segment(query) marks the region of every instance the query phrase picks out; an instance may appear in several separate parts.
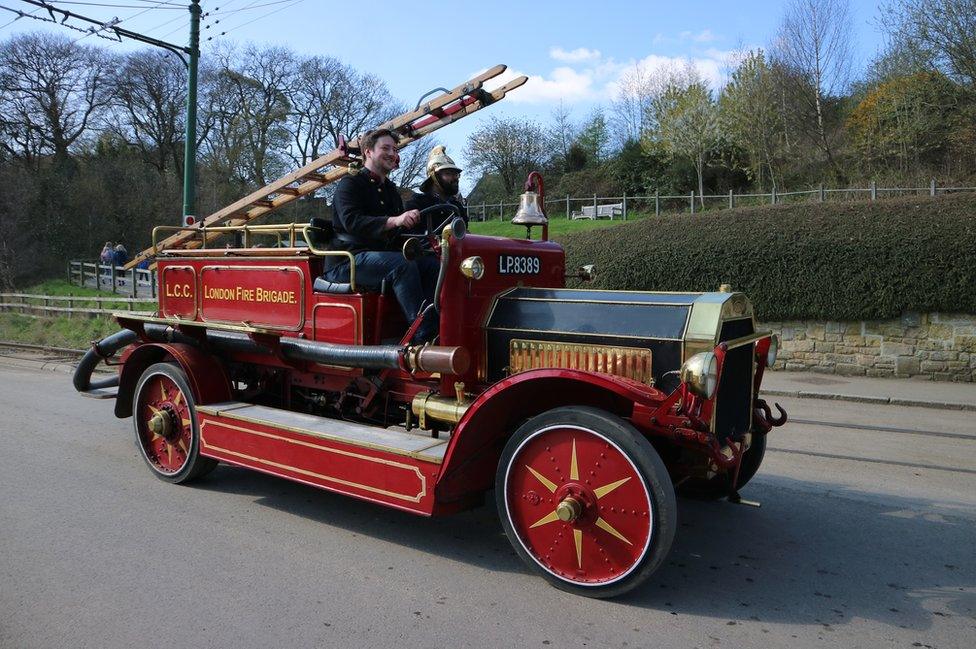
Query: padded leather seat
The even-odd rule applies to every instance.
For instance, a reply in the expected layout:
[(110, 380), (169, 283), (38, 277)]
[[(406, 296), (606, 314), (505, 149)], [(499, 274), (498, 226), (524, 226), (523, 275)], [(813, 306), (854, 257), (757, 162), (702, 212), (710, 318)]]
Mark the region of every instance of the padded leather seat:
[(313, 285), (313, 291), (317, 293), (342, 294), (348, 294), (352, 293), (351, 284), (347, 283), (331, 282), (322, 277), (315, 278)]

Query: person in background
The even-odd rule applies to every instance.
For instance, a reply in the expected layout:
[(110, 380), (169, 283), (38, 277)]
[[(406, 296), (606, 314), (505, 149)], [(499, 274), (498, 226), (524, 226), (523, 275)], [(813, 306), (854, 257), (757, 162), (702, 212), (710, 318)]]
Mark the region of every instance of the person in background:
[(107, 241), (101, 251), (99, 259), (101, 264), (108, 265), (112, 264), (114, 260), (114, 255), (113, 244), (111, 241)]
[(124, 266), (129, 260), (128, 254), (123, 244), (120, 243), (115, 246), (113, 253), (113, 262), (115, 266)]

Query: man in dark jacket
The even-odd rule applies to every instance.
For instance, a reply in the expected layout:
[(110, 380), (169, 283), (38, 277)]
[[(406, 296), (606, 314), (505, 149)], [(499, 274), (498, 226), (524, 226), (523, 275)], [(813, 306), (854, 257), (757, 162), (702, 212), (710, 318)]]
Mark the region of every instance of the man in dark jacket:
[[(398, 236), (417, 225), (420, 217), (418, 209), (405, 210), (398, 189), (388, 176), (398, 165), (397, 136), (391, 130), (381, 129), (368, 133), (360, 142), (365, 159), (364, 168), (357, 174), (345, 177), (338, 184), (333, 203), (333, 223), (334, 235), (330, 247), (335, 250), (347, 250), (355, 256), (356, 283), (377, 290), (385, 280), (390, 284), (408, 322), (412, 323), (420, 313), (422, 306), (433, 302), (438, 268), (436, 258), (424, 256), (412, 261), (407, 261), (399, 250), (403, 240)], [(332, 282), (347, 282), (351, 279), (349, 262), (337, 257), (326, 258), (327, 269), (323, 277)], [(413, 338), (413, 342), (429, 342), (435, 337), (438, 329), (437, 314), (429, 313)]]
[[(426, 169), (428, 177), (420, 186), (421, 192), (414, 192), (406, 204), (406, 208), (421, 210), (439, 204), (453, 204), (457, 209), (457, 215), (462, 217), (467, 224), (468, 220), (466, 202), (459, 192), (459, 182), (461, 170), (447, 154), (444, 146), (439, 145), (434, 147), (429, 155)], [(449, 210), (445, 209), (443, 214), (435, 214), (434, 218), (442, 222), (453, 216)], [(427, 227), (425, 224), (420, 224), (414, 229)]]

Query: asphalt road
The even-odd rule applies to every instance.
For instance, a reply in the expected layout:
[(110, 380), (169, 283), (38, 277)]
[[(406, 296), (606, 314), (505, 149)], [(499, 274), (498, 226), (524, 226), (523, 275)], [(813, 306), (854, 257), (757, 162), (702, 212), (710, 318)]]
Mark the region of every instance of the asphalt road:
[(130, 420), (115, 420), (109, 403), (74, 394), (66, 375), (0, 365), (0, 646), (5, 647), (592, 647), (973, 647), (976, 630), (976, 429), (972, 413), (810, 400), (782, 400), (795, 420), (772, 436), (766, 462), (742, 496), (763, 502), (761, 508), (679, 500), (679, 530), (668, 562), (641, 590), (614, 601), (588, 600), (556, 591), (519, 563), (489, 506), (448, 519), (426, 520), (225, 465), (193, 487), (171, 486), (152, 477), (136, 453)]

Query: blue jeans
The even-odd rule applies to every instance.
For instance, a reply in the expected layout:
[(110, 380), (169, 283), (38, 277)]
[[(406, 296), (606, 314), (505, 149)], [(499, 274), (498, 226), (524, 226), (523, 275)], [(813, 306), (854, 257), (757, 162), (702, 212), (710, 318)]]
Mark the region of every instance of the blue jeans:
[[(436, 258), (428, 256), (421, 257), (413, 261), (407, 261), (400, 252), (384, 251), (366, 251), (355, 254), (356, 286), (377, 290), (381, 287), (384, 279), (391, 285), (398, 302), (408, 323), (412, 323), (417, 317), (424, 302), (433, 303), (439, 264)], [(414, 342), (423, 342), (431, 340), (437, 333), (439, 326), (437, 313), (430, 313), (414, 336)], [(332, 282), (350, 282), (349, 263), (344, 263), (327, 270), (323, 277)]]

